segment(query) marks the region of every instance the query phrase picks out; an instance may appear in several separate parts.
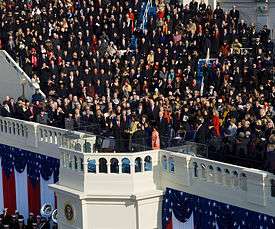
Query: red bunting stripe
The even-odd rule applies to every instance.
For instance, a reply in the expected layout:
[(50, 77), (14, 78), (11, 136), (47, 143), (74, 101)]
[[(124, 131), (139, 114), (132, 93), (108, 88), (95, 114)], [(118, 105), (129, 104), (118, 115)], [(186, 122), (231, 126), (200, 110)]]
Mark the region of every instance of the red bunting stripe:
[(8, 209), (8, 214), (14, 214), (16, 209), (16, 194), (15, 179), (14, 168), (12, 168), (12, 171), (10, 175), (8, 177), (6, 174), (4, 169), (2, 169), (2, 177), (3, 191), (4, 207)]
[(40, 213), (41, 204), (40, 193), (40, 179), (35, 182), (32, 181), (31, 178), (28, 177), (28, 198), (29, 208), (29, 212), (34, 214), (35, 215), (41, 214)]
[(173, 229), (172, 217), (171, 217), (168, 222), (166, 226), (166, 229)]

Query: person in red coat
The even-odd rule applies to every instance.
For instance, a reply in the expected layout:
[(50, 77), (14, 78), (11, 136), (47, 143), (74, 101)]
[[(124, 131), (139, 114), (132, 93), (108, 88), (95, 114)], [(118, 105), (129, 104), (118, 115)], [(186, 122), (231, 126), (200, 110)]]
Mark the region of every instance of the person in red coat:
[(213, 114), (213, 119), (212, 119), (215, 131), (216, 136), (220, 137), (220, 122), (219, 115), (217, 111), (214, 111)]
[(159, 134), (156, 128), (154, 126), (152, 133), (152, 148), (153, 150), (160, 149), (160, 139)]
[(134, 32), (134, 29), (135, 17), (134, 13), (130, 7), (128, 14), (128, 18), (130, 19), (131, 23), (132, 32)]

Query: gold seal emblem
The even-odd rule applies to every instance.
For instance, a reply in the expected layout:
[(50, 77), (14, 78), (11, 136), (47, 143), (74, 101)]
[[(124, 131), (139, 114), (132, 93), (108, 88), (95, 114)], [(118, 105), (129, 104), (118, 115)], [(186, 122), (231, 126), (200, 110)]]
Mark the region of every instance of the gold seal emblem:
[(64, 210), (66, 219), (69, 221), (71, 221), (74, 217), (74, 212), (72, 206), (68, 204), (66, 204)]

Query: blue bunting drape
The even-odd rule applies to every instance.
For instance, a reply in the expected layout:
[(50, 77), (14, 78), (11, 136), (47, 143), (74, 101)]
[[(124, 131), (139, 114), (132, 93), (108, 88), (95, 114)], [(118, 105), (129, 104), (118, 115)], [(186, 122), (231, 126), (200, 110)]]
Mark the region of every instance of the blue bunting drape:
[(162, 221), (163, 229), (166, 229), (166, 226), (172, 216), (172, 212), (179, 221), (184, 223), (189, 219), (192, 213), (194, 218), (195, 225), (194, 225), (196, 229), (215, 229), (218, 224), (219, 228), (228, 229), (233, 229), (238, 228), (242, 229), (246, 228), (275, 228), (275, 217), (270, 216), (248, 210), (216, 201), (204, 198), (168, 188), (167, 188), (163, 199), (162, 212)]
[(25, 169), (27, 165), (27, 172), (28, 176), (34, 184), (38, 179), (39, 181), (41, 175), (44, 180), (48, 181), (53, 173), (54, 177), (54, 182), (58, 182), (59, 170), (59, 165), (60, 163), (58, 159), (39, 154), (38, 154), (21, 149), (6, 145), (0, 144), (0, 154), (2, 167), (8, 177), (11, 173), (14, 166), (17, 172), (22, 173)]

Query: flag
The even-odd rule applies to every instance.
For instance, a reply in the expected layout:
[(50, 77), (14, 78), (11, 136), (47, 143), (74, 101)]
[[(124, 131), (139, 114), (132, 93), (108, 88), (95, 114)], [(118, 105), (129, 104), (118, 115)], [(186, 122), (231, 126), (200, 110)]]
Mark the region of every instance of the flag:
[(177, 190), (167, 188), (163, 198), (162, 213), (162, 229), (209, 229), (228, 228), (233, 229), (256, 228), (275, 228), (275, 217), (263, 214), (258, 212), (254, 212), (249, 210), (213, 200), (190, 194)]
[(180, 221), (175, 217), (174, 213), (172, 213), (172, 216), (167, 226), (166, 225), (166, 229), (194, 229), (194, 221), (193, 214), (191, 215), (189, 219), (185, 222), (184, 223)]
[(50, 203), (54, 208), (55, 204), (55, 199), (54, 192), (49, 189), (48, 185), (58, 181), (59, 169), (59, 161), (58, 159), (12, 147), (0, 144), (0, 183), (2, 184), (0, 187), (0, 212), (4, 208), (8, 208), (8, 213), (13, 215), (17, 209), (21, 215), (23, 215), (26, 221), (30, 212), (34, 213), (36, 215), (40, 214), (40, 208), (46, 203)]

